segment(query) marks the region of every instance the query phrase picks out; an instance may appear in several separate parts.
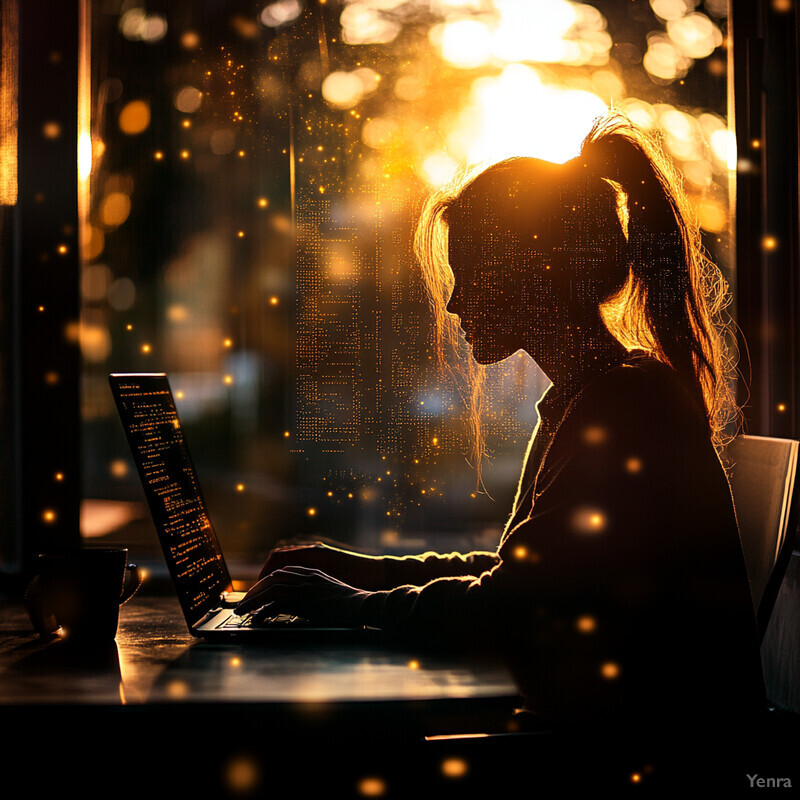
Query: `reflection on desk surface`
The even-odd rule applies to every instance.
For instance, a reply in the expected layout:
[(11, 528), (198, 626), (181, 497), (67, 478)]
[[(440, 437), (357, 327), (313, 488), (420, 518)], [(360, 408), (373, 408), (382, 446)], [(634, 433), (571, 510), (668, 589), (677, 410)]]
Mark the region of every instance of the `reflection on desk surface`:
[(116, 642), (92, 651), (72, 647), (67, 640), (41, 640), (32, 632), (22, 607), (3, 602), (3, 624), (0, 630), (0, 704), (81, 703), (127, 705), (160, 703), (214, 702), (290, 704), (512, 698), (518, 693), (508, 672), (501, 664), (476, 657), (462, 658), (417, 654), (372, 643), (346, 644), (304, 638), (294, 643), (239, 645), (211, 645), (194, 639), (188, 632), (175, 597), (138, 597), (123, 608)]

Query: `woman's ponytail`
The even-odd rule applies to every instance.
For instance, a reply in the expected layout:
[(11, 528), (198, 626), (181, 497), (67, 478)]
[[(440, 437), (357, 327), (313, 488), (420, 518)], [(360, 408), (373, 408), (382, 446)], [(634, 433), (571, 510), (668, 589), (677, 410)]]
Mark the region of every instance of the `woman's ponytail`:
[(623, 291), (604, 309), (604, 318), (616, 337), (629, 348), (641, 348), (673, 367), (688, 387), (706, 416), (714, 444), (723, 445), (725, 427), (737, 413), (729, 378), (731, 359), (727, 357), (726, 326), (721, 317), (729, 298), (726, 284), (715, 265), (706, 257), (680, 177), (654, 140), (620, 114), (598, 120), (584, 141), (580, 158), (597, 174), (618, 187), (626, 199), (622, 209), (624, 226), (627, 230), (630, 277)]

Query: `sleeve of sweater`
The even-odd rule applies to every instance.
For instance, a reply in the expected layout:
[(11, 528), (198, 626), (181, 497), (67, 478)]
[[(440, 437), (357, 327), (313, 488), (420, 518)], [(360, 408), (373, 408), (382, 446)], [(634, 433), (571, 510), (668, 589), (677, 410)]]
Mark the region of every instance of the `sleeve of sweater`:
[(420, 586), (438, 578), (467, 576), (476, 577), (495, 566), (500, 561), (497, 552), (479, 551), (464, 554), (455, 552), (447, 554), (441, 554), (434, 552), (427, 552), (423, 554), (399, 557), (395, 556), (383, 556), (384, 575), (383, 580), (384, 588), (390, 589), (403, 585), (411, 585)]
[(365, 595), (361, 609), (363, 622), (412, 641), (439, 642), (446, 637), (450, 644), (467, 646), (499, 636), (535, 635), (536, 630), (575, 624), (575, 620), (635, 604), (664, 589), (653, 578), (670, 559), (668, 534), (682, 497), (673, 497), (673, 507), (666, 503), (684, 464), (687, 420), (697, 415), (632, 370), (609, 381), (603, 380), (582, 395), (557, 432), (537, 482), (536, 494), (529, 517), (512, 529), (500, 548), (498, 561), (479, 576), (440, 577), (422, 585), (406, 585)]

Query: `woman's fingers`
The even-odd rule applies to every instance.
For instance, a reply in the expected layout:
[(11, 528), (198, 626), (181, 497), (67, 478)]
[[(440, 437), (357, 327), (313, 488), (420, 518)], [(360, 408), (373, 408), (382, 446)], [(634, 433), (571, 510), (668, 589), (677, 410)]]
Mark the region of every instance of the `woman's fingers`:
[(259, 607), (272, 600), (294, 596), (310, 586), (326, 581), (327, 576), (318, 570), (302, 567), (289, 567), (277, 570), (259, 581), (250, 589), (235, 609), (239, 612), (245, 612)]

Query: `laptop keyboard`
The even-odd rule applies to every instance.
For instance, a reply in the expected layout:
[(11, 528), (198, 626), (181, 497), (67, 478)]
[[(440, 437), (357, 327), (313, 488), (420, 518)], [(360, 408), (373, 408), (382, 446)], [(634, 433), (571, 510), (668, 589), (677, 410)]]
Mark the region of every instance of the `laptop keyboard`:
[(299, 626), (307, 624), (306, 620), (295, 615), (284, 614), (280, 614), (269, 617), (260, 617), (255, 613), (250, 613), (241, 615), (232, 615), (220, 624), (216, 629), (223, 630), (236, 630), (244, 628), (261, 628)]

